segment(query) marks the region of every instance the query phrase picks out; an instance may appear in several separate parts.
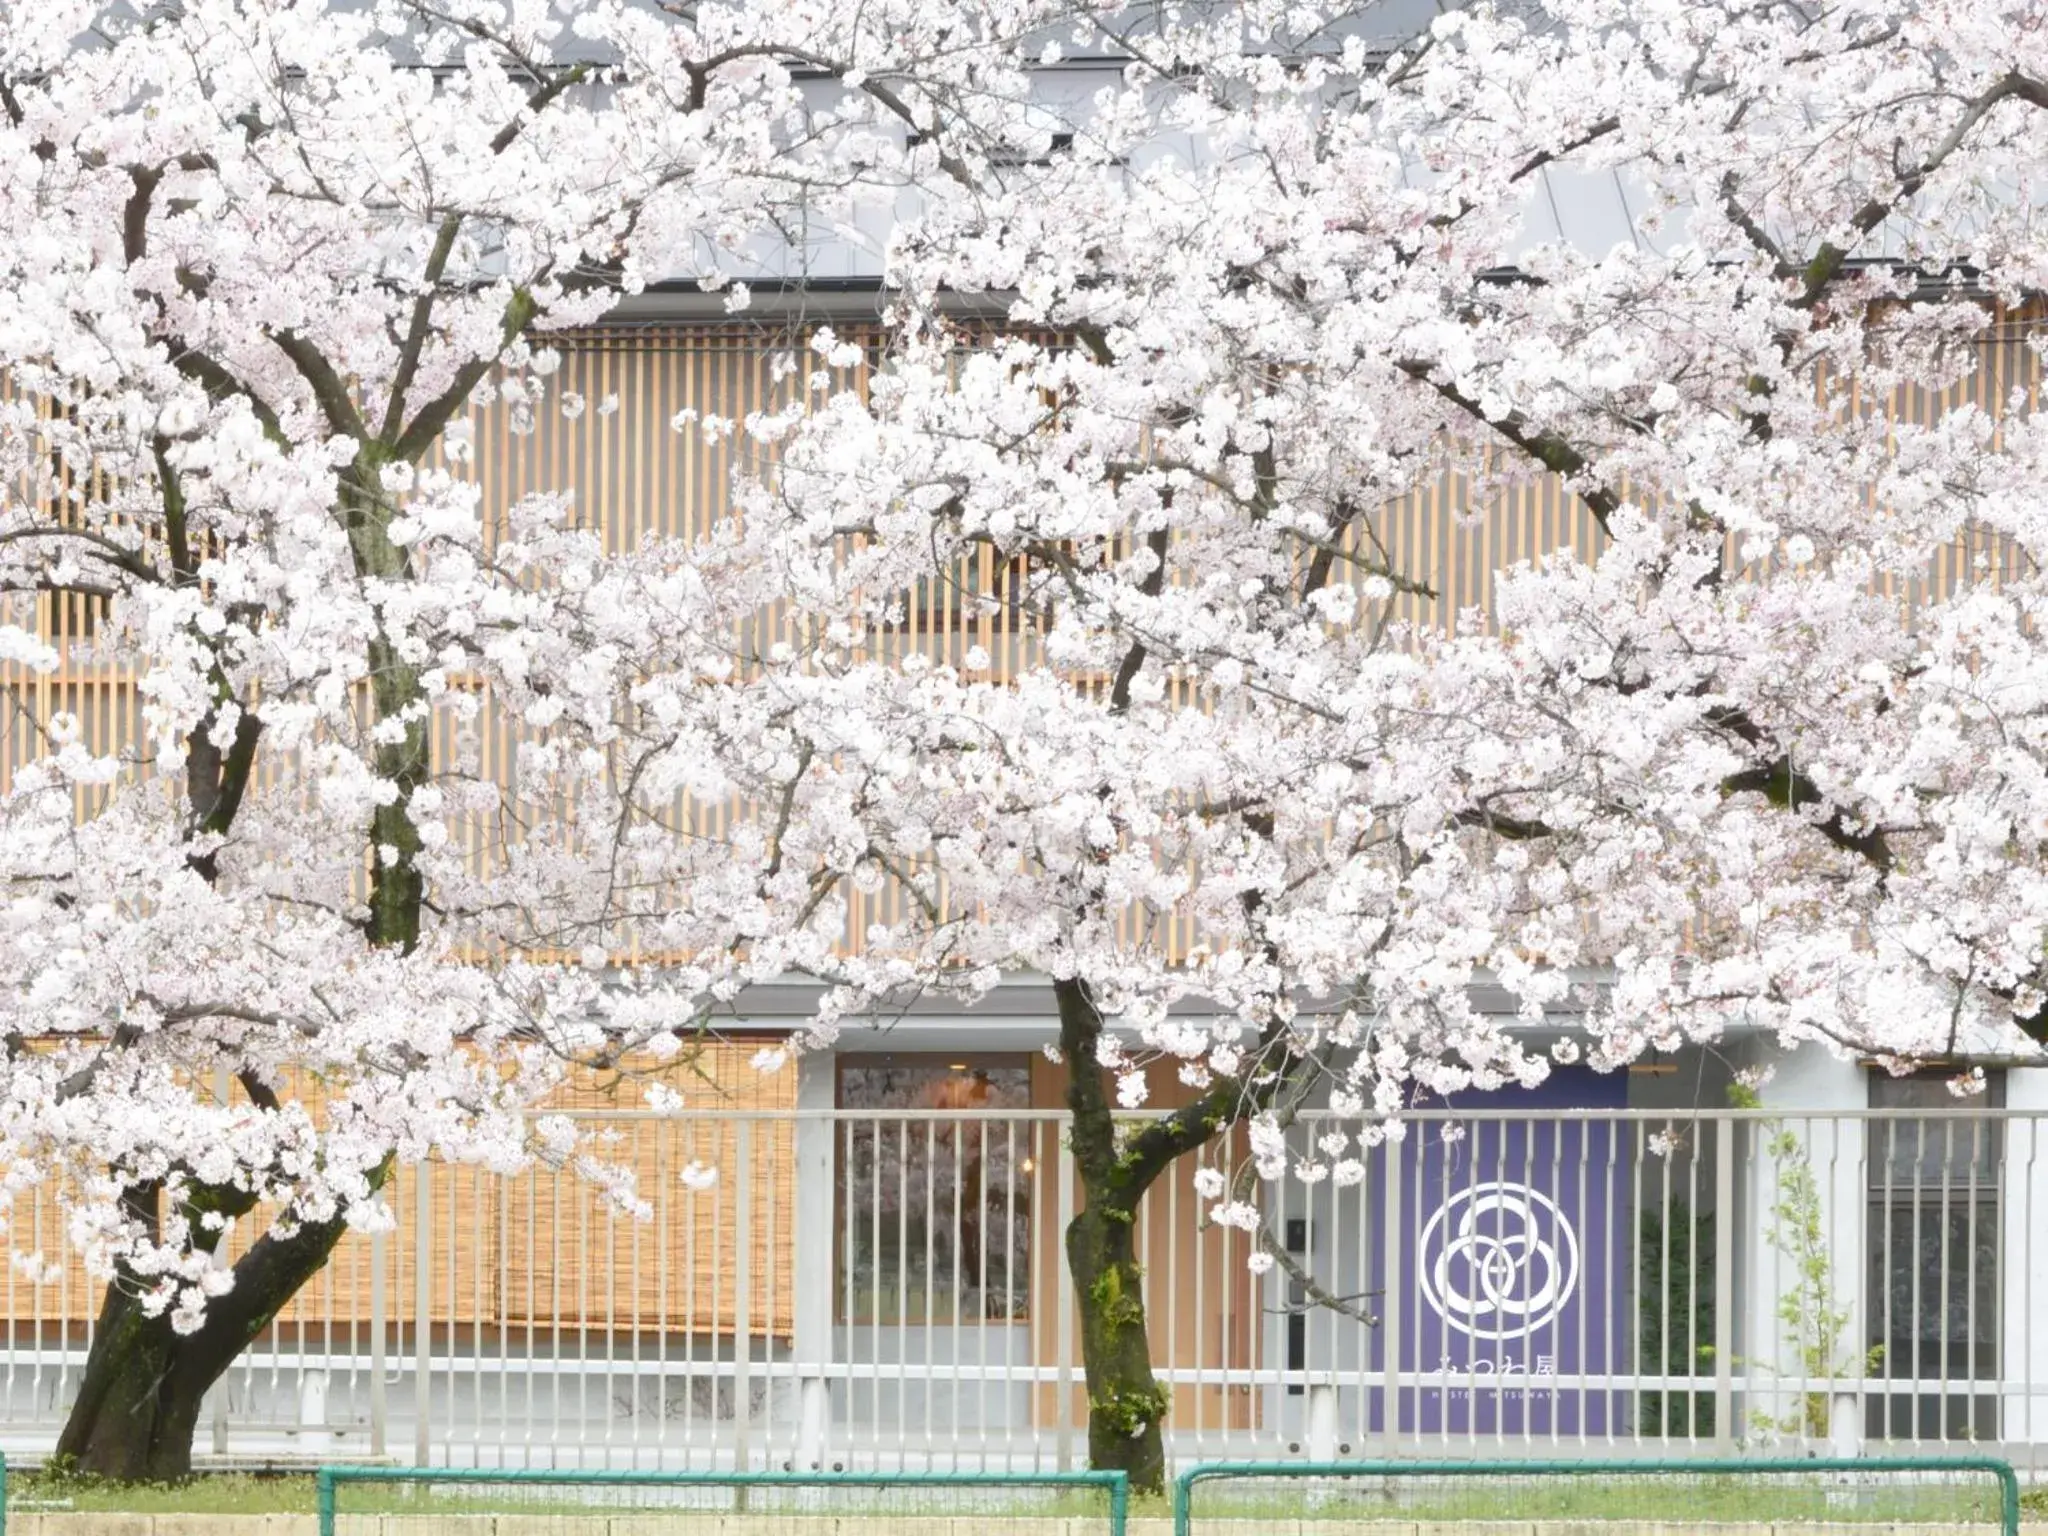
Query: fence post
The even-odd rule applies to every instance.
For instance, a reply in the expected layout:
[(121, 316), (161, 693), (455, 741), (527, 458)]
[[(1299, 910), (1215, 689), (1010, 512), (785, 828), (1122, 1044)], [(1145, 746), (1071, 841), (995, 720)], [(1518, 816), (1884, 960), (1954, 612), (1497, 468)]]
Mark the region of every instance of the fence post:
[(431, 1384), (432, 1244), (431, 1221), (431, 1163), (421, 1162), (414, 1171), (415, 1238), (414, 1363), (416, 1412), (414, 1464), (429, 1466), (431, 1443)]
[(2048, 1266), (2048, 1255), (2037, 1238), (2043, 1213), (2039, 1194), (2048, 1178), (2041, 1154), (2048, 1122), (2041, 1114), (2048, 1101), (2048, 1069), (2012, 1069), (2006, 1073), (2007, 1116), (2000, 1142), (1998, 1195), (2003, 1235), (2001, 1289), (2006, 1325), (1999, 1329), (2000, 1375), (2006, 1387), (2001, 1408), (2001, 1440), (2024, 1448), (2027, 1469), (2038, 1476), (2048, 1438), (2048, 1424), (2041, 1416), (2044, 1370), (2048, 1370), (2048, 1328), (2043, 1327), (2036, 1301), (2044, 1292), (2039, 1276)]
[[(830, 1053), (806, 1053), (797, 1057), (796, 1107), (800, 1113), (794, 1127), (794, 1252), (809, 1254), (814, 1240), (827, 1254), (840, 1217), (835, 1171), (840, 1122), (835, 1117), (835, 1059)], [(791, 1276), (792, 1346), (799, 1392), (795, 1470), (824, 1470), (830, 1434), (830, 1380), (834, 1356), (834, 1266), (828, 1262), (796, 1262)]]
[(370, 1234), (371, 1287), (370, 1294), (370, 1331), (371, 1373), (369, 1385), (369, 1448), (371, 1456), (382, 1457), (387, 1453), (388, 1413), (385, 1373), (387, 1368), (387, 1245), (385, 1232), (379, 1228)]
[(823, 1375), (806, 1374), (799, 1376), (798, 1428), (795, 1470), (823, 1470), (830, 1420), (829, 1384)]
[(1074, 1298), (1071, 1271), (1065, 1255), (1065, 1237), (1074, 1217), (1074, 1168), (1066, 1118), (1054, 1122), (1056, 1149), (1055, 1185), (1057, 1208), (1053, 1261), (1056, 1279), (1054, 1305), (1057, 1372), (1056, 1435), (1056, 1468), (1063, 1473), (1072, 1468), (1074, 1431), (1073, 1408)]
[(1724, 1450), (1732, 1450), (1735, 1442), (1733, 1400), (1733, 1326), (1735, 1309), (1733, 1245), (1736, 1231), (1735, 1172), (1740, 1123), (1728, 1115), (1717, 1117), (1715, 1184), (1714, 1259), (1715, 1288), (1714, 1349), (1715, 1441)]
[[(216, 1456), (225, 1456), (229, 1449), (229, 1423), (228, 1400), (233, 1371), (232, 1365), (215, 1383), (209, 1394), (212, 1398), (210, 1431), (211, 1449)], [(209, 1260), (210, 1267), (217, 1270), (228, 1268), (227, 1247), (230, 1231), (224, 1228), (215, 1245)], [(303, 1332), (301, 1338), (301, 1356), (303, 1361)]]
[[(226, 1456), (229, 1448), (229, 1425), (228, 1408), (229, 1384), (232, 1379), (232, 1366), (214, 1385), (211, 1391), (210, 1435), (212, 1452), (217, 1456)], [(215, 1270), (229, 1269), (228, 1247), (234, 1223), (230, 1222), (221, 1229), (209, 1256), (209, 1267)], [(224, 1065), (215, 1071), (216, 1100), (221, 1106), (227, 1105), (230, 1096), (229, 1074)], [(303, 1326), (300, 1335), (301, 1354), (303, 1358)]]
[(1310, 1461), (1326, 1463), (1336, 1461), (1339, 1429), (1338, 1394), (1334, 1383), (1326, 1379), (1312, 1383), (1307, 1387), (1306, 1428), (1306, 1448)]
[(304, 1352), (302, 1348), (298, 1398), (299, 1445), (302, 1450), (324, 1453), (330, 1448), (331, 1440), (328, 1424), (328, 1399), (329, 1375), (325, 1368), (315, 1370), (306, 1368)]
[(1854, 1458), (1860, 1453), (1862, 1437), (1861, 1412), (1861, 1396), (1856, 1389), (1838, 1387), (1830, 1396), (1829, 1419), (1829, 1455), (1845, 1459)]
[[(1840, 1359), (1823, 1362), (1823, 1370), (1850, 1372), (1832, 1383), (1828, 1424), (1830, 1455), (1851, 1460), (1861, 1453), (1863, 1434), (1863, 1390), (1868, 1360), (1860, 1343), (1868, 1334), (1862, 1257), (1874, 1235), (1867, 1228), (1870, 1142), (1868, 1124), (1861, 1116), (1836, 1118), (1823, 1122), (1829, 1129), (1829, 1151), (1823, 1172), (1817, 1150), (1817, 1122), (1807, 1120), (1807, 1141), (1816, 1170), (1822, 1202), (1821, 1213), (1828, 1250), (1837, 1256), (1834, 1284), (1849, 1321)], [(1867, 1104), (1867, 1090), (1859, 1079), (1854, 1086)]]
[(1382, 1325), (1382, 1433), (1385, 1452), (1392, 1455), (1399, 1441), (1401, 1318), (1403, 1298), (1402, 1278), (1401, 1185), (1402, 1142), (1389, 1138), (1382, 1140), (1384, 1185), (1383, 1194), (1384, 1218)]
[(736, 1123), (735, 1154), (736, 1174), (733, 1205), (734, 1279), (734, 1380), (735, 1470), (746, 1471), (751, 1469), (752, 1293), (752, 1237), (753, 1121), (742, 1118)]

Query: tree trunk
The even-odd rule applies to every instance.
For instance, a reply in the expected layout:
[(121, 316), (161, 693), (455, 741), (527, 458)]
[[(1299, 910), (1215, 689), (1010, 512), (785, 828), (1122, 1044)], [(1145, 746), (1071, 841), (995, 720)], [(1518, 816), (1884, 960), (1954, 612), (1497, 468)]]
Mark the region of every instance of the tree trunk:
[(1098, 1470), (1124, 1470), (1134, 1490), (1162, 1493), (1166, 1471), (1161, 1427), (1172, 1394), (1155, 1381), (1151, 1364), (1140, 1267), (1135, 1258), (1135, 1213), (1102, 1203), (1091, 1190), (1087, 1208), (1071, 1222), (1066, 1235), (1068, 1260), (1080, 1303), (1082, 1350), (1089, 1405), (1088, 1426), (1090, 1466)]
[(1062, 1021), (1062, 1045), (1069, 1071), (1068, 1105), (1073, 1116), (1071, 1140), (1085, 1205), (1065, 1232), (1067, 1258), (1079, 1309), (1087, 1399), (1090, 1466), (1097, 1470), (1124, 1470), (1136, 1492), (1163, 1493), (1166, 1473), (1162, 1426), (1172, 1396), (1153, 1376), (1143, 1294), (1143, 1271), (1136, 1258), (1135, 1230), (1138, 1201), (1157, 1173), (1118, 1153), (1114, 1115), (1095, 1053), (1103, 1023), (1084, 984), (1064, 980), (1054, 984)]
[[(347, 1227), (340, 1218), (299, 1227), (288, 1238), (266, 1233), (234, 1267), (232, 1291), (210, 1302), (198, 1331), (178, 1335), (168, 1313), (147, 1317), (135, 1299), (143, 1285), (133, 1275), (117, 1275), (109, 1287), (77, 1397), (58, 1441), (55, 1461), (79, 1473), (125, 1482), (176, 1480), (191, 1474), (192, 1444), (203, 1396), (308, 1280), (324, 1266)], [(424, 722), (411, 718), (400, 738), (377, 747), (378, 774), (397, 786), (398, 797), (375, 811), (367, 834), (372, 851), (366, 941), (408, 951), (417, 943), (424, 885), (416, 861), (422, 844), (406, 802), (427, 776), (428, 748)], [(342, 507), (359, 574), (390, 581), (411, 577), (410, 554), (389, 539), (389, 511), (376, 492), (379, 469), (394, 457), (387, 444), (364, 445), (341, 488)], [(248, 713), (226, 757), (201, 730), (187, 790), (195, 816), (210, 830), (223, 831), (232, 819), (251, 768), (258, 728)], [(420, 700), (419, 677), (380, 628), (369, 646), (374, 697), (380, 719), (400, 719)], [(128, 1211), (154, 1231), (159, 1228), (161, 1193), (153, 1187), (132, 1192)], [(250, 1201), (230, 1191), (207, 1190), (198, 1197), (226, 1215), (246, 1213)], [(216, 875), (210, 854), (194, 867), (210, 882)]]
[[(197, 1331), (179, 1335), (166, 1311), (151, 1318), (137, 1301), (148, 1282), (119, 1271), (107, 1291), (77, 1397), (58, 1440), (53, 1462), (76, 1472), (124, 1482), (185, 1479), (191, 1473), (193, 1440), (205, 1393), (328, 1259), (348, 1228), (339, 1216), (329, 1221), (263, 1235), (234, 1267), (232, 1291), (209, 1302)], [(398, 791), (371, 818), (369, 914), (363, 926), (367, 943), (409, 952), (417, 944), (425, 884), (416, 860), (423, 847), (407, 801), (429, 776), (426, 722), (412, 713), (423, 699), (419, 672), (380, 625), (368, 646), (373, 697), (379, 719), (406, 721), (398, 739), (378, 743), (374, 766)], [(383, 496), (381, 470), (394, 462), (417, 464), (488, 369), (473, 362), (406, 427), (402, 419), (428, 312), (423, 298), (381, 435), (363, 442), (336, 489), (358, 576), (388, 581), (409, 581), (414, 574), (410, 550), (390, 539), (391, 507)], [(249, 783), (262, 717), (234, 695), (227, 669), (216, 654), (214, 711), (190, 736), (185, 789), (194, 829), (218, 836), (230, 831)], [(184, 494), (163, 437), (153, 440), (174, 569), (181, 580), (197, 579)], [(125, 1196), (128, 1213), (154, 1233), (161, 1231), (161, 1186), (142, 1186)], [(532, 296), (521, 289), (508, 304), (502, 323), (502, 344), (510, 347), (536, 313)], [(201, 1188), (194, 1200), (225, 1216), (246, 1214), (252, 1199), (233, 1190)], [(331, 399), (321, 400), (331, 424), (346, 430), (356, 414), (336, 376)], [(242, 711), (231, 744), (223, 751), (211, 731), (221, 709), (238, 702)], [(190, 857), (191, 867), (210, 885), (219, 875), (212, 849)], [(459, 224), (448, 224), (430, 266), (430, 286), (453, 243)], [(252, 1100), (275, 1112), (275, 1096), (244, 1074)], [(393, 1167), (389, 1157), (371, 1179), (378, 1188)], [(307, 374), (319, 397), (323, 380)]]
[[(234, 1290), (209, 1302), (201, 1329), (183, 1336), (172, 1328), (169, 1313), (147, 1317), (136, 1300), (137, 1280), (123, 1273), (110, 1283), (80, 1387), (56, 1446), (52, 1465), (80, 1474), (124, 1482), (181, 1480), (191, 1475), (194, 1436), (204, 1395), (289, 1300), (326, 1262), (347, 1228), (341, 1218), (301, 1226), (288, 1238), (266, 1233), (234, 1267)], [(152, 1219), (156, 1202), (152, 1191), (148, 1197)]]
[(1303, 1061), (1284, 1048), (1284, 1025), (1268, 1025), (1251, 1057), (1262, 1073), (1257, 1083), (1221, 1079), (1201, 1097), (1166, 1116), (1119, 1128), (1098, 1053), (1104, 1022), (1084, 982), (1059, 979), (1054, 984), (1067, 1067), (1072, 1150), (1085, 1204), (1066, 1232), (1067, 1257), (1079, 1307), (1088, 1398), (1091, 1466), (1127, 1472), (1133, 1490), (1163, 1494), (1166, 1474), (1162, 1425), (1173, 1395), (1153, 1377), (1143, 1293), (1143, 1270), (1136, 1260), (1136, 1223), (1144, 1194), (1180, 1158), (1200, 1149), (1237, 1121), (1270, 1105), (1281, 1085), (1298, 1086), (1291, 1072)]
[(171, 1331), (167, 1316), (146, 1318), (129, 1294), (125, 1276), (109, 1285), (79, 1392), (58, 1441), (54, 1461), (68, 1471), (119, 1481), (171, 1481), (190, 1474), (193, 1440), (201, 1399), (208, 1383), (197, 1380), (197, 1373), (180, 1367), (179, 1346), (184, 1342)]

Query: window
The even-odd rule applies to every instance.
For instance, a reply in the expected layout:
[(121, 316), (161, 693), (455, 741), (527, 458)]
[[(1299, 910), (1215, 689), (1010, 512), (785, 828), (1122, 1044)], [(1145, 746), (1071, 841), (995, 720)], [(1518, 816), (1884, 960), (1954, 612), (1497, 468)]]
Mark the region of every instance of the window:
[(1030, 1072), (1028, 1058), (887, 1056), (849, 1056), (839, 1062), (838, 1099), (841, 1109), (876, 1112), (840, 1121), (839, 1300), (842, 1321), (907, 1325), (943, 1325), (985, 1320), (1021, 1321), (1028, 1317), (1036, 1123), (968, 1112), (1029, 1108)]
[(1999, 1373), (1999, 1204), (2001, 1169), (2000, 1130), (1995, 1116), (1957, 1115), (1958, 1109), (2003, 1107), (2004, 1075), (1992, 1072), (1982, 1099), (1958, 1099), (1947, 1087), (1951, 1073), (1898, 1078), (1873, 1073), (1869, 1097), (1872, 1109), (1940, 1111), (1925, 1118), (1899, 1114), (1870, 1121), (1867, 1159), (1870, 1219), (1866, 1313), (1873, 1382), (1866, 1409), (1866, 1435), (1894, 1439), (1995, 1439), (1999, 1431), (1996, 1395), (1973, 1387), (1995, 1383)]

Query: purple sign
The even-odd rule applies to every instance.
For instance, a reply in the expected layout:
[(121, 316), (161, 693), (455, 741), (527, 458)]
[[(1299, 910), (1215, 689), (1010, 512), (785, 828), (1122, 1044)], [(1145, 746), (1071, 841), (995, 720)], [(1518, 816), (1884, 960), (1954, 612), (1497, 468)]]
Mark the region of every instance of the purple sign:
[[(1538, 1089), (1454, 1095), (1449, 1118), (1412, 1122), (1398, 1152), (1401, 1174), (1397, 1241), (1382, 1246), (1399, 1253), (1398, 1294), (1387, 1297), (1402, 1379), (1398, 1429), (1409, 1434), (1604, 1434), (1621, 1423), (1622, 1396), (1575, 1379), (1625, 1368), (1629, 1192), (1626, 1141), (1614, 1123), (1572, 1112), (1624, 1106), (1626, 1077), (1579, 1069), (1557, 1071)], [(1468, 1112), (1514, 1110), (1515, 1119), (1474, 1118)], [(1383, 1403), (1373, 1402), (1373, 1422), (1383, 1423)], [(1374, 1351), (1383, 1365), (1387, 1327)]]

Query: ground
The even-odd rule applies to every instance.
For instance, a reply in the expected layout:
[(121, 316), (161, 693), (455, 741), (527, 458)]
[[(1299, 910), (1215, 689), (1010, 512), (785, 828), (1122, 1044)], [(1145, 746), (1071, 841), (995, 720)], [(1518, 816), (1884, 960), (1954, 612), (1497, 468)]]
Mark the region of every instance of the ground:
[[(1272, 1483), (1247, 1489), (1203, 1484), (1194, 1503), (1193, 1536), (1653, 1536), (1697, 1532), (1718, 1536), (1919, 1536), (1998, 1528), (1996, 1498), (1982, 1488), (1935, 1485), (1850, 1488), (1825, 1480), (1659, 1479), (1623, 1476), (1597, 1482), (1526, 1478), (1490, 1483), (1476, 1478), (1412, 1487)], [(607, 1488), (598, 1497), (543, 1482), (488, 1486), (342, 1485), (335, 1536), (901, 1536), (1080, 1536), (1109, 1530), (1106, 1509), (1066, 1493), (1032, 1500), (1011, 1490), (906, 1486), (857, 1513), (841, 1490), (755, 1491), (744, 1513), (695, 1489), (687, 1495), (699, 1508), (675, 1507), (676, 1489)], [(16, 1472), (8, 1478), (6, 1536), (318, 1536), (311, 1476), (214, 1475), (173, 1487), (115, 1487)], [(1133, 1507), (1129, 1536), (1168, 1536), (1172, 1526), (1163, 1501), (1140, 1500)], [(2027, 1536), (2048, 1536), (2048, 1496), (2046, 1489), (2024, 1500)]]

